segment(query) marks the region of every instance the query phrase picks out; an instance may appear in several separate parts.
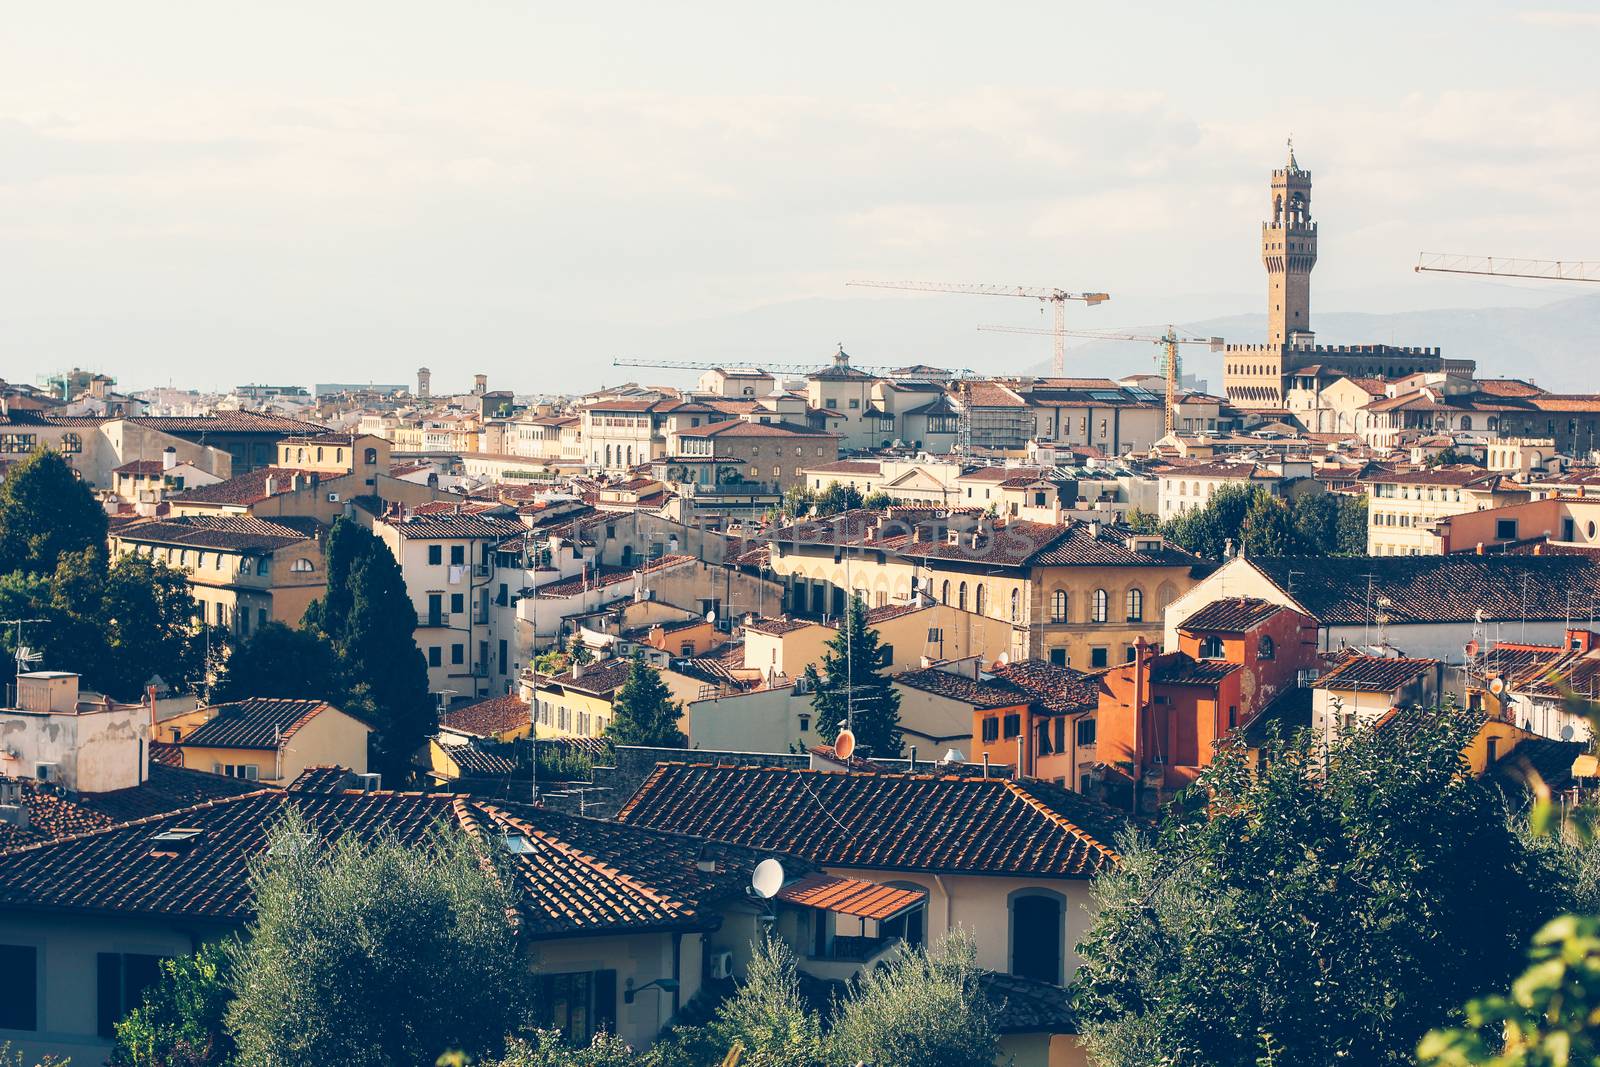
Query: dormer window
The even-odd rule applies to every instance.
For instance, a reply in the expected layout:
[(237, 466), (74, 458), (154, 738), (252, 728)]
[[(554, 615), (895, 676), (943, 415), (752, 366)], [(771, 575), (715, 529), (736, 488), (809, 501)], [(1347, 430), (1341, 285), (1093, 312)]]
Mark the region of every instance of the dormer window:
[(1207, 635), (1201, 639), (1199, 646), (1199, 658), (1204, 659), (1225, 659), (1225, 650), (1223, 641), (1220, 637), (1213, 635)]

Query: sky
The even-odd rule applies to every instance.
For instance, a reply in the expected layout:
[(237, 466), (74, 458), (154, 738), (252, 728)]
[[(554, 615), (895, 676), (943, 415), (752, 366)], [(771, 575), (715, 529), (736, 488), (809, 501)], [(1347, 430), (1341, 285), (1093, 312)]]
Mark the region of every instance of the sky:
[(1027, 302), (846, 288), (847, 279), (929, 279), (1108, 291), (1109, 304), (1073, 310), (1073, 325), (1106, 330), (1258, 312), (1266, 300), (1258, 243), (1270, 175), (1292, 133), (1300, 164), (1313, 172), (1321, 245), (1311, 313), (1529, 306), (1582, 294), (1575, 285), (1483, 281), (1411, 272), (1419, 250), (1600, 260), (1600, 215), (1592, 209), (1600, 158), (1600, 95), (1583, 76), (1600, 41), (1600, 5), (1345, 2), (1340, 4), (1046, 3), (573, 3), (182, 0), (0, 3), (0, 378), (31, 382), (75, 364), (109, 372), (124, 385), (226, 388), (245, 382), (408, 381), (426, 363), (437, 391), (466, 388), (474, 371), (520, 393), (583, 390), (652, 372), (613, 369), (612, 359), (814, 361), (843, 343), (861, 363), (901, 364), (932, 356), (995, 370), (1035, 340), (979, 334), (977, 323), (1046, 324)]

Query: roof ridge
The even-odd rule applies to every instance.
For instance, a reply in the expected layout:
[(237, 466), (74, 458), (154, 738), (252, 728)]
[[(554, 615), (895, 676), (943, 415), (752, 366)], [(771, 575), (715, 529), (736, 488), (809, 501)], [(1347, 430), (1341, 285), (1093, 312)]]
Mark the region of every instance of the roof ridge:
[(77, 841), (111, 832), (153, 823), (199, 811), (266, 795), (279, 794), (287, 796), (287, 790), (276, 787), (266, 787), (258, 790), (225, 797), (216, 797), (185, 807), (112, 824), (94, 829), (31, 843), (17, 848), (0, 850), (0, 856), (27, 852), (58, 844)]
[(1046, 818), (1054, 822), (1064, 829), (1080, 837), (1113, 860), (1120, 862), (1120, 857), (1116, 850), (1100, 841), (1097, 836), (1034, 796), (1013, 779), (1001, 779), (1010, 791), (1021, 798)]

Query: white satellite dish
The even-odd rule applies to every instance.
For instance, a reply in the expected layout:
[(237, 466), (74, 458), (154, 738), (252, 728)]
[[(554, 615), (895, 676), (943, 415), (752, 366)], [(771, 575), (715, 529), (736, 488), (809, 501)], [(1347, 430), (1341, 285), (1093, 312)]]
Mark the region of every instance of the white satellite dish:
[(1009, 663), (1009, 655), (1006, 651), (999, 654), (996, 660), (997, 664), (1003, 666)]
[(758, 896), (764, 899), (771, 899), (780, 891), (785, 880), (785, 872), (782, 865), (777, 859), (767, 858), (758, 863), (752, 872), (751, 889)]
[(705, 615), (705, 621), (711, 624), (715, 624), (717, 617), (715, 610), (708, 610)]
[(834, 750), (837, 757), (841, 759), (849, 759), (856, 747), (856, 739), (852, 731), (848, 729), (841, 729), (836, 737), (834, 744)]

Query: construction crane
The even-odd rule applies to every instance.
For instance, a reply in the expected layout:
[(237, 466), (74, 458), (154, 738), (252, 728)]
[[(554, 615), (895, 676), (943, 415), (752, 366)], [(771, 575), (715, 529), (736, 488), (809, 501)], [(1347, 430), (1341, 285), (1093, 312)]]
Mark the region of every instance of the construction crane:
[(1414, 272), (1436, 272), (1581, 282), (1600, 282), (1600, 261), (1570, 261), (1496, 257), (1422, 252)]
[[(1165, 334), (1157, 336), (1130, 334), (1107, 331), (1064, 331), (1065, 335), (1092, 339), (1148, 342), (1158, 345), (1157, 365), (1165, 380), (1166, 402), (1165, 432), (1170, 435), (1174, 430), (1177, 393), (1181, 378), (1181, 361), (1179, 345), (1206, 344), (1211, 352), (1223, 351), (1224, 339), (1220, 337), (1198, 337), (1180, 336), (1170, 324)], [(992, 332), (1043, 334), (1053, 332), (1040, 329), (999, 325), (979, 325), (978, 330)]]
[(1065, 340), (1066, 332), (1065, 303), (1075, 299), (1093, 307), (1110, 299), (1110, 295), (1102, 292), (1084, 293), (1071, 293), (1055, 288), (1049, 288), (976, 284), (916, 282), (886, 282), (855, 280), (846, 285), (918, 291), (1029, 298), (1053, 306), (1054, 316), (1053, 339), (1053, 373), (1058, 376), (1065, 374)]

